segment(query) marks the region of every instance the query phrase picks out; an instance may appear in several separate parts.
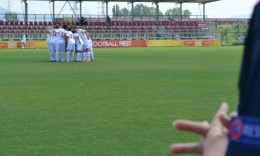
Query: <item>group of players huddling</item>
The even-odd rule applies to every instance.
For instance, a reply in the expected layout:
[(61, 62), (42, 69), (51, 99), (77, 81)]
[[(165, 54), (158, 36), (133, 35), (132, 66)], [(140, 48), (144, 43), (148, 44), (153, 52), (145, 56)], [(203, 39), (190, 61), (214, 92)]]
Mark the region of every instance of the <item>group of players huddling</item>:
[[(60, 61), (65, 62), (63, 61), (69, 62), (73, 62), (74, 60), (74, 54), (76, 50), (76, 61), (79, 62), (87, 62), (94, 61), (94, 57), (93, 50), (92, 41), (89, 33), (82, 29), (77, 29), (77, 27), (72, 27), (74, 28), (68, 27), (66, 24), (61, 27), (57, 25), (53, 29), (49, 30), (49, 37), (47, 38), (47, 42), (49, 50), (50, 56), (50, 61), (53, 62), (58, 62)], [(65, 49), (66, 51), (66, 59), (65, 56)], [(60, 59), (60, 52), (61, 54), (61, 61)]]

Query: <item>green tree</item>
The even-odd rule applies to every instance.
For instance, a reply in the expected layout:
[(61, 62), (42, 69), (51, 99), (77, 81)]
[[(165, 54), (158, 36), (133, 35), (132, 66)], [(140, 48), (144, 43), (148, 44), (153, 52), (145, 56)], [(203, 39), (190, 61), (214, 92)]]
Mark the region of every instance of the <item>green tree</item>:
[(18, 16), (16, 13), (8, 12), (9, 13), (5, 13), (5, 20), (8, 21), (19, 21)]
[(122, 16), (129, 16), (130, 15), (130, 11), (126, 8), (124, 8), (121, 10)]
[[(156, 10), (155, 8), (146, 6), (142, 4), (137, 4), (139, 5), (134, 6), (132, 14), (136, 16), (147, 16), (154, 15), (156, 14)], [(164, 14), (160, 11), (159, 10), (159, 15), (163, 15)]]
[(188, 10), (184, 9), (186, 10), (182, 10), (182, 13), (180, 8), (174, 8), (172, 9), (168, 9), (165, 13), (166, 16), (178, 16), (183, 15), (181, 16), (189, 17), (192, 13)]
[(232, 44), (242, 42), (238, 39), (242, 37), (242, 38), (246, 36), (247, 29), (247, 25), (245, 22), (243, 23), (227, 24), (229, 23), (217, 25), (217, 33), (218, 31), (221, 35), (222, 44), (227, 44), (231, 45)]
[[(146, 6), (142, 4), (139, 4), (135, 6), (134, 5), (133, 12), (129, 10), (126, 8), (119, 9), (121, 8), (117, 5), (114, 5), (112, 9), (113, 18), (114, 17), (129, 16), (130, 14), (136, 16), (151, 16), (156, 15), (156, 8)], [(161, 16), (164, 14), (160, 11), (159, 10), (159, 15)]]
[(118, 17), (122, 15), (120, 8), (117, 4), (113, 6), (112, 11), (113, 17)]

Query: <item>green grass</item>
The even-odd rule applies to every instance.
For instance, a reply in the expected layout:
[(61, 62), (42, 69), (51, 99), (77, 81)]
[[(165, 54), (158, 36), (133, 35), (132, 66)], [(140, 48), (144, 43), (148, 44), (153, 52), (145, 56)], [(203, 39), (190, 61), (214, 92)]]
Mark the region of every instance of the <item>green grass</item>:
[(107, 49), (95, 49), (96, 62), (90, 63), (56, 63), (48, 62), (48, 54), (47, 49), (0, 49), (0, 122), (1, 126), (0, 133), (0, 156), (18, 155), (22, 156), (35, 155), (48, 156), (46, 155), (65, 156), (79, 155), (100, 156), (104, 155), (111, 156), (160, 156), (171, 155), (168, 150), (171, 143), (178, 142), (197, 141), (197, 136), (174, 130), (171, 125), (173, 120), (181, 118), (196, 120), (211, 120), (212, 116), (222, 101), (230, 102), (231, 110), (235, 110), (235, 104), (238, 97), (237, 84), (242, 51), (243, 47), (215, 47), (213, 48), (157, 48)]

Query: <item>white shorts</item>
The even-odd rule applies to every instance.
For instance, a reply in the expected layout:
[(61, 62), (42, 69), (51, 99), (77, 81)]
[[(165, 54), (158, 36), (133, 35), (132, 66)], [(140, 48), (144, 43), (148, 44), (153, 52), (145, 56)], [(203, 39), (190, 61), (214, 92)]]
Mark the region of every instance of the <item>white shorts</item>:
[(55, 51), (56, 45), (56, 40), (50, 40), (49, 43), (50, 47), (48, 48), (52, 51)]
[(71, 42), (69, 41), (67, 46), (67, 50), (74, 51), (75, 51), (75, 42)]
[(65, 42), (61, 40), (57, 40), (56, 45), (55, 47), (56, 51), (65, 51)]
[(84, 45), (83, 49), (87, 49), (88, 47), (88, 41), (87, 40), (83, 40), (84, 44)]
[(76, 45), (77, 49), (75, 50), (79, 51), (83, 51), (83, 44), (78, 44)]

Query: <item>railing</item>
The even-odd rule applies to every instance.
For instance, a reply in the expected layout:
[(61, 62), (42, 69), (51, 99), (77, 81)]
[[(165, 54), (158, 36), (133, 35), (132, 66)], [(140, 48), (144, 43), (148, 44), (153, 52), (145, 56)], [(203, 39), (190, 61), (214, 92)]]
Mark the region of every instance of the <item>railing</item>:
[[(153, 25), (152, 26), (153, 22), (140, 22), (124, 23), (128, 25), (115, 25), (109, 26), (103, 25), (99, 25), (101, 22), (97, 23), (97, 25), (85, 26), (80, 26), (78, 27), (84, 29), (88, 32), (91, 33), (94, 40), (134, 40), (139, 39), (143, 40), (152, 39), (190, 39), (211, 38), (215, 38), (216, 36), (215, 28), (214, 23), (192, 22), (178, 22), (170, 23), (166, 22), (154, 23), (159, 25)], [(26, 32), (28, 40), (45, 40), (47, 37), (48, 30), (53, 28), (53, 22), (36, 22), (20, 22), (9, 24), (12, 22), (9, 22), (8, 25), (0, 25), (0, 36), (2, 40), (20, 40), (22, 32)], [(38, 24), (42, 23), (42, 25)]]
[[(160, 21), (201, 21), (203, 20), (203, 16), (199, 15), (181, 16), (176, 15), (172, 16), (164, 16), (148, 15), (150, 16), (142, 15), (131, 15), (129, 16), (116, 16), (114, 17), (110, 16), (112, 21), (157, 21), (157, 19)], [(28, 21), (36, 22), (41, 21), (47, 22), (52, 21), (58, 21), (62, 20), (63, 21), (67, 21), (71, 22), (74, 21), (74, 22), (78, 21), (80, 17), (70, 14), (64, 14), (57, 16), (53, 17), (53, 15), (51, 14), (28, 14), (27, 22)], [(99, 22), (106, 21), (106, 17), (103, 15), (83, 15), (81, 16), (86, 18), (88, 22)], [(26, 18), (24, 14), (17, 14), (17, 19), (14, 20), (18, 21), (25, 21)], [(10, 21), (15, 19), (6, 19), (5, 14), (0, 14), (0, 21)]]

